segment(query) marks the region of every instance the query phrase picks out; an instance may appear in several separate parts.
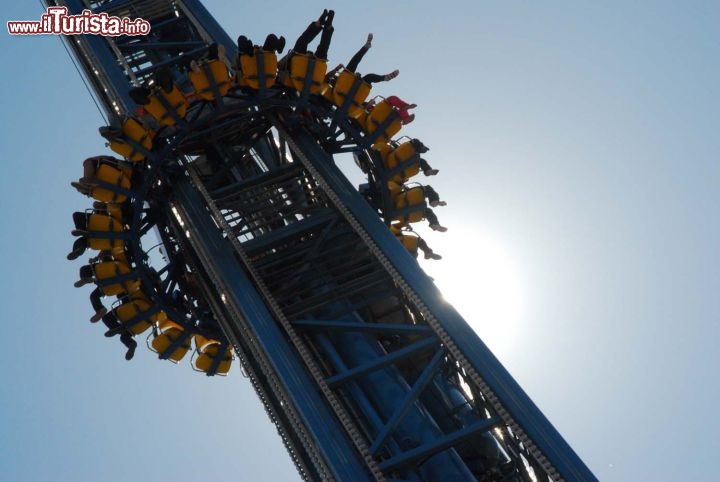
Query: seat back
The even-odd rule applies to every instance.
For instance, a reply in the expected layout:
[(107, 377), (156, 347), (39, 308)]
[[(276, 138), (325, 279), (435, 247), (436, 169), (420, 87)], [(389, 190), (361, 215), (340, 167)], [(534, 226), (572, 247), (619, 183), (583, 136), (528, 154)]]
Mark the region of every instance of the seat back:
[(249, 87), (257, 90), (261, 88), (262, 81), (262, 88), (270, 88), (275, 84), (278, 74), (278, 62), (276, 52), (271, 52), (259, 50), (255, 50), (254, 55), (251, 56), (246, 54), (241, 55), (239, 60), (240, 66), (240, 72), (239, 85)]
[(398, 146), (388, 155), (386, 167), (389, 171), (402, 166), (404, 167), (390, 178), (396, 182), (402, 182), (418, 174), (420, 170), (419, 161), (419, 155), (411, 142), (407, 141)]
[(105, 238), (101, 235), (102, 232), (115, 233), (119, 233), (123, 231), (123, 224), (116, 219), (108, 215), (94, 213), (89, 216), (87, 226), (87, 230), (96, 233), (87, 238), (88, 248), (101, 251), (106, 250), (122, 249), (124, 245), (124, 240), (120, 238), (113, 239), (109, 237)]
[(123, 324), (129, 332), (135, 335), (141, 334), (149, 328), (153, 322), (166, 320), (167, 316), (157, 307), (153, 305), (143, 296), (127, 299), (113, 310), (119, 322)]
[(384, 165), (388, 163), (389, 156), (392, 152), (394, 148), (393, 148), (392, 144), (386, 143), (378, 144), (373, 146), (373, 150), (379, 153), (380, 157), (382, 160)]
[(161, 88), (155, 89), (153, 94), (149, 98), (149, 103), (144, 106), (145, 109), (160, 125), (167, 126), (175, 125), (179, 119), (184, 118), (187, 111), (187, 101), (183, 93), (174, 83), (171, 92), (166, 92)]
[(358, 110), (364, 110), (363, 105), (369, 94), (371, 89), (371, 84), (363, 81), (361, 77), (350, 71), (346, 70), (342, 71), (336, 80), (333, 92), (333, 103), (339, 108), (345, 105), (347, 97), (351, 95), (351, 100), (347, 110), (348, 115), (354, 117), (358, 115)]
[(199, 65), (200, 71), (191, 71), (187, 74), (194, 89), (196, 97), (202, 100), (211, 101), (215, 99), (215, 91), (210, 81), (215, 84), (218, 93), (222, 96), (227, 94), (231, 85), (231, 80), (226, 64), (218, 59), (207, 62), (204, 62)]
[[(194, 366), (196, 370), (201, 371), (209, 375), (224, 375), (228, 373), (231, 366), (233, 357), (231, 348), (227, 343), (223, 344), (220, 341), (206, 338), (200, 335), (196, 335), (195, 339), (198, 355), (194, 361)], [(217, 365), (216, 369), (212, 370), (214, 364)]]
[(157, 333), (151, 343), (151, 349), (159, 354), (160, 358), (167, 359), (177, 364), (187, 353), (191, 347), (192, 334), (186, 332), (182, 326), (170, 320), (164, 320), (159, 323)]
[(425, 196), (422, 186), (417, 186), (403, 192), (394, 198), (393, 204), (396, 209), (402, 211), (393, 216), (394, 220), (405, 223), (412, 223), (421, 221), (425, 216), (425, 210), (427, 206), (425, 202)]
[(128, 117), (122, 124), (122, 128), (123, 138), (113, 139), (110, 143), (110, 149), (131, 161), (138, 162), (143, 160), (147, 157), (145, 151), (150, 151), (152, 148), (152, 143), (156, 133), (146, 128), (136, 119), (132, 117)]
[(365, 123), (365, 129), (366, 133), (371, 135), (372, 142), (373, 146), (381, 145), (389, 142), (392, 137), (399, 132), (402, 126), (401, 120), (393, 107), (385, 100), (374, 106), (367, 116)]
[(285, 79), (285, 85), (291, 87), (300, 92), (305, 92), (306, 86), (308, 94), (317, 94), (322, 91), (327, 70), (327, 61), (317, 58), (313, 54), (292, 54), (289, 63), (289, 74)]
[(116, 261), (110, 261), (93, 264), (93, 272), (97, 283), (104, 295), (109, 296), (120, 295), (124, 293), (131, 293), (141, 288), (141, 281), (137, 275), (133, 276), (129, 276), (133, 271), (127, 263)]
[[(95, 176), (100, 182), (128, 190), (131, 186), (131, 182), (123, 170), (111, 165), (105, 163), (101, 163), (95, 172)], [(107, 203), (121, 203), (128, 199), (124, 193), (117, 192), (107, 187), (95, 187), (91, 189), (90, 195), (96, 200)]]

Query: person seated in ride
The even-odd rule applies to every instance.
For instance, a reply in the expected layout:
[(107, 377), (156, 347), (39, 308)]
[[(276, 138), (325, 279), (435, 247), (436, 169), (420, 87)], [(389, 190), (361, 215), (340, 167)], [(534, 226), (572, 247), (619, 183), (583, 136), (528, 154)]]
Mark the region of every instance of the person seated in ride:
[(412, 254), (414, 258), (418, 259), (418, 249), (423, 252), (424, 258), (427, 259), (439, 260), (443, 257), (434, 252), (427, 244), (425, 240), (419, 236), (412, 230), (403, 230), (403, 226), (394, 222), (390, 227), (391, 231), (406, 249)]
[[(76, 182), (70, 184), (82, 194), (92, 197), (98, 201), (119, 203), (123, 202), (127, 199), (127, 195), (113, 190), (113, 186), (126, 190), (131, 189), (131, 180), (133, 172), (132, 167), (125, 161), (109, 156), (98, 156), (85, 159), (83, 163), (83, 176)], [(108, 187), (99, 186), (101, 183), (109, 185)]]
[(132, 218), (132, 204), (130, 200), (120, 203), (116, 203), (96, 201), (93, 202), (92, 208), (94, 212), (110, 216), (122, 224), (125, 225), (129, 224)]
[[(268, 88), (274, 84), (277, 77), (277, 65), (278, 63), (276, 53), (280, 53), (284, 50), (286, 42), (285, 38), (271, 33), (266, 38), (262, 47), (258, 45), (253, 45), (252, 41), (243, 35), (239, 36), (237, 41), (238, 49), (238, 56), (236, 62), (237, 78), (238, 84), (242, 87), (249, 87), (253, 89)], [(260, 85), (261, 69), (264, 76), (264, 85)]]
[[(334, 18), (334, 11), (325, 9), (318, 20), (311, 22), (297, 40), (292, 50), (293, 54), (303, 55), (310, 54), (321, 60), (327, 61), (329, 47), (334, 30), (332, 23)], [(308, 51), (309, 43), (313, 41), (322, 31), (321, 38), (315, 53)]]
[[(77, 212), (73, 213), (73, 219), (75, 227), (71, 234), (75, 236), (80, 236), (74, 242), (72, 250), (67, 256), (68, 261), (76, 259), (80, 256), (89, 248), (100, 251), (107, 250), (122, 249), (124, 246), (124, 239), (115, 235), (124, 231), (124, 224), (116, 218), (106, 213), (99, 211), (94, 211), (90, 212)], [(104, 232), (114, 235), (112, 236), (102, 237)]]
[(273, 52), (282, 53), (285, 47), (286, 41), (285, 37), (281, 36), (279, 37), (273, 33), (268, 34), (262, 47), (253, 44), (253, 42), (244, 35), (240, 35), (237, 40), (238, 52), (238, 58), (243, 55), (253, 57), (256, 51)]
[(101, 300), (105, 296), (119, 296), (133, 293), (141, 288), (141, 282), (138, 274), (133, 274), (133, 270), (127, 262), (115, 261), (113, 257), (109, 256), (94, 263), (82, 266), (79, 271), (80, 279), (74, 283), (74, 287), (80, 287), (90, 283), (98, 283), (98, 286), (90, 293), (90, 300), (95, 313), (89, 320), (95, 324), (107, 311)]
[(97, 255), (88, 259), (88, 264), (93, 264), (105, 261), (115, 261), (127, 264), (129, 264), (131, 259), (130, 254), (124, 247), (120, 249), (109, 250), (105, 250), (99, 251)]
[[(359, 115), (353, 117), (358, 122), (365, 133), (369, 135), (374, 148), (390, 142), (390, 139), (398, 133), (402, 127), (403, 123), (401, 113), (385, 100), (381, 96), (377, 96), (364, 104), (364, 108)], [(380, 98), (380, 103), (376, 100)]]
[[(286, 85), (302, 92), (305, 84), (305, 78), (309, 76), (313, 80), (310, 89), (310, 93), (319, 93), (322, 87), (327, 68), (327, 59), (329, 47), (334, 30), (332, 23), (334, 16), (334, 11), (325, 9), (318, 20), (311, 22), (297, 40), (293, 48), (285, 58), (280, 61), (279, 70), (286, 70), (290, 73), (285, 82)], [(321, 39), (314, 53), (308, 50), (309, 44), (322, 32)], [(311, 61), (314, 61), (314, 67), (312, 72), (307, 72)]]
[[(133, 358), (135, 351), (137, 347), (137, 343), (134, 339), (132, 334), (127, 330), (122, 330), (120, 333), (120, 340), (127, 349), (125, 356), (125, 359), (129, 361)], [(103, 322), (108, 329), (108, 332), (113, 332), (120, 329), (123, 326), (117, 320), (113, 312), (108, 312), (101, 318)]]
[[(365, 43), (354, 55), (345, 67), (343, 71), (347, 71), (368, 84), (371, 84), (383, 81), (388, 81), (393, 79), (399, 75), (399, 70), (395, 70), (387, 74), (383, 75), (373, 73), (362, 75), (356, 71), (361, 60), (367, 52), (372, 47), (373, 34), (369, 33)], [(334, 85), (335, 80), (334, 76), (325, 79), (332, 85)], [(336, 72), (344, 66), (340, 64), (330, 72)]]
[(437, 217), (432, 209), (428, 207), (424, 212), (424, 217), (428, 222), (429, 226), (432, 230), (442, 232), (446, 232), (448, 228), (440, 225), (439, 221)]
[(439, 171), (431, 167), (427, 161), (421, 155), (429, 150), (419, 139), (415, 138), (401, 143), (397, 141), (374, 146), (373, 150), (379, 154), (384, 167), (392, 173), (388, 174), (390, 180), (399, 183), (403, 183), (421, 171), (427, 176), (431, 176), (436, 175)]
[[(156, 304), (141, 290), (134, 291), (118, 295), (120, 303), (116, 305), (111, 312), (115, 319), (122, 327), (133, 335), (139, 335), (158, 322), (167, 321), (167, 314)], [(105, 332), (105, 336), (110, 337), (120, 333), (121, 329), (116, 329)]]
[[(418, 210), (407, 214), (401, 214), (393, 218), (401, 224), (406, 224), (410, 222), (417, 222), (421, 219), (426, 219), (433, 230), (441, 232), (447, 231), (446, 227), (440, 225), (439, 221), (433, 210), (425, 205), (424, 201), (426, 198), (432, 207), (445, 206), (446, 202), (440, 200), (436, 191), (430, 186), (417, 186), (409, 187), (389, 181), (387, 185), (392, 205), (397, 209), (401, 209), (409, 207), (418, 206)], [(416, 189), (421, 192), (421, 196), (415, 196)]]
[[(418, 156), (418, 161), (420, 168), (425, 176), (433, 176), (439, 173), (439, 169), (433, 169), (425, 159), (421, 156)], [(424, 154), (430, 150), (417, 138), (413, 138), (409, 141), (415, 149), (418, 154)]]
[(109, 145), (110, 149), (119, 154), (129, 161), (138, 162), (142, 161), (146, 159), (146, 153), (143, 151), (151, 151), (156, 133), (156, 131), (145, 126), (139, 118), (130, 115), (123, 118), (120, 129), (114, 126), (103, 126), (99, 128), (100, 135), (109, 141)]
[(158, 68), (153, 75), (153, 84), (149, 86), (139, 86), (131, 88), (128, 92), (128, 94), (138, 106), (142, 106), (161, 126), (171, 126), (177, 123), (178, 119), (184, 118), (187, 111), (188, 104), (184, 94), (174, 82), (172, 72), (166, 68)]
[[(99, 250), (98, 254), (88, 259), (88, 263), (93, 264), (101, 261), (110, 259), (114, 261), (119, 261), (125, 263), (130, 259), (130, 255), (127, 250), (125, 244), (115, 243), (108, 248)], [(96, 201), (93, 205), (93, 209), (98, 212), (108, 215), (125, 226), (125, 221), (126, 213), (120, 207), (120, 205), (112, 204), (105, 204), (105, 208), (102, 207), (103, 203)], [(81, 245), (87, 243), (86, 239), (81, 238), (74, 241), (77, 245)], [(68, 258), (75, 259), (77, 253), (73, 252)]]
[(189, 66), (188, 77), (195, 91), (196, 98), (209, 101), (215, 100), (215, 90), (211, 83), (215, 85), (217, 92), (220, 96), (226, 95), (229, 90), (231, 85), (230, 77), (226, 63), (222, 60), (225, 56), (225, 49), (223, 45), (213, 43), (208, 48), (208, 52), (206, 58), (197, 60), (195, 59), (191, 60)]
[(440, 200), (439, 194), (429, 185), (423, 185), (422, 188), (429, 203), (431, 207), (445, 206), (448, 204), (444, 201)]
[(418, 188), (422, 189), (424, 195), (431, 207), (445, 206), (448, 204), (444, 201), (440, 200), (439, 194), (435, 191), (433, 187), (429, 185), (421, 185), (418, 183), (413, 183), (409, 185), (402, 185), (393, 181), (388, 181), (388, 189), (392, 198), (395, 198), (402, 193), (406, 192), (411, 188)]
[[(417, 105), (408, 103), (396, 96), (392, 95), (385, 98), (384, 101), (392, 107), (398, 114), (403, 125), (411, 123), (414, 119), (416, 115), (408, 113), (408, 110), (417, 107)], [(366, 111), (371, 112), (375, 106), (374, 100), (366, 104)]]

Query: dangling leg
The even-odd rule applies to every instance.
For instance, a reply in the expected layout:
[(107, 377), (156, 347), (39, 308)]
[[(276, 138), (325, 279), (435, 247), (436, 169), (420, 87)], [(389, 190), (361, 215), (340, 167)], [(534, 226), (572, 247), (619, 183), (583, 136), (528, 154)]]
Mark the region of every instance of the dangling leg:
[(447, 231), (447, 228), (440, 225), (437, 217), (434, 213), (431, 208), (426, 208), (425, 213), (425, 217), (428, 221), (431, 229), (438, 231), (443, 232)]
[(88, 222), (89, 218), (89, 214), (82, 212), (73, 212), (73, 219), (75, 228), (79, 230), (87, 230)]
[(438, 174), (439, 170), (431, 168), (431, 167), (425, 159), (421, 157), (419, 157), (419, 159), (418, 163), (425, 176), (432, 176)]
[[(388, 74), (383, 75), (371, 73), (372, 74), (367, 74), (363, 76), (363, 80), (368, 83), (375, 83), (384, 81), (388, 81), (398, 76), (399, 74), (399, 70), (396, 70)], [(390, 96), (393, 97), (395, 96)]]
[(448, 203), (440, 200), (439, 195), (431, 186), (427, 185), (423, 187), (423, 189), (425, 194), (429, 202), (430, 206), (435, 207), (440, 206), (444, 206)]
[(245, 36), (244, 35), (240, 35), (237, 40), (238, 51), (238, 55), (248, 55), (253, 56), (254, 49), (252, 41)]
[(293, 50), (296, 53), (306, 55), (309, 43), (320, 33), (328, 15), (328, 11), (324, 9), (323, 13), (318, 20), (311, 22), (309, 25), (297, 40)]
[(354, 73), (356, 72), (358, 67), (359, 63), (370, 48), (372, 44), (373, 34), (369, 32), (366, 42), (351, 59), (347, 64), (346, 69)]
[(368, 74), (365, 74), (362, 78), (363, 81), (367, 83), (371, 84), (379, 82), (384, 81), (384, 77), (385, 76), (377, 74), (372, 73)]
[(101, 300), (103, 294), (100, 287), (97, 287), (90, 295), (90, 300), (94, 310), (95, 310), (95, 314), (90, 318), (90, 323), (95, 323), (106, 315), (107, 311)]
[(270, 52), (275, 51), (281, 54), (284, 49), (286, 41), (284, 37), (282, 36), (278, 38), (276, 35), (271, 33), (267, 36), (264, 44), (262, 49)]
[[(408, 110), (417, 107), (417, 104), (410, 104), (404, 101), (398, 97), (394, 95), (388, 96), (385, 100), (391, 105), (396, 108), (402, 110)], [(387, 76), (395, 73), (395, 72), (399, 73), (399, 71), (395, 71)], [(397, 76), (397, 74), (394, 75)]]
[[(103, 322), (109, 331), (114, 330), (120, 326), (121, 326), (116, 317), (113, 311), (109, 312), (101, 318)], [(112, 336), (106, 332), (105, 336), (108, 337)]]
[(84, 236), (76, 239), (73, 245), (72, 251), (67, 255), (67, 260), (75, 260), (85, 252), (87, 248), (87, 240)]
[(439, 260), (443, 258), (439, 255), (434, 253), (433, 251), (427, 244), (423, 238), (418, 238), (418, 247), (424, 254), (424, 258), (427, 259)]
[(85, 265), (80, 268), (79, 273), (79, 280), (74, 283), (74, 286), (79, 288), (80, 287), (93, 282), (94, 280), (93, 271), (91, 265)]
[(331, 39), (334, 31), (334, 27), (330, 24), (326, 24), (323, 29), (320, 42), (315, 52), (315, 56), (320, 59), (324, 60), (328, 60), (328, 52)]
[(137, 347), (137, 343), (129, 332), (125, 331), (120, 335), (120, 340), (127, 349), (127, 351), (125, 355), (125, 359), (129, 361), (133, 358), (135, 351)]

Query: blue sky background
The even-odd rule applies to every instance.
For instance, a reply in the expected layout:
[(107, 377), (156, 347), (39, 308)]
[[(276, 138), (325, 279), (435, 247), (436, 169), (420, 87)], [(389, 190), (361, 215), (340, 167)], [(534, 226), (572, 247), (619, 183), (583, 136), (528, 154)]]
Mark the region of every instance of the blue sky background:
[[(399, 67), (400, 77), (373, 90), (379, 94), (396, 94), (418, 104), (416, 120), (402, 132), (421, 138), (431, 149), (426, 158), (442, 172), (430, 182), (449, 203), (437, 212), (448, 233), (417, 229), (445, 259), (424, 265), (544, 413), (601, 480), (717, 481), (719, 366), (717, 340), (720, 336), (719, 162), (720, 6), (717, 2), (423, 2), (371, 0), (338, 4), (330, 62), (346, 62), (371, 31), (376, 37), (359, 71), (384, 73)], [(141, 345), (130, 363), (117, 339), (105, 339), (102, 327), (90, 324), (89, 288), (73, 289), (80, 263), (64, 260), (71, 246), (72, 212), (90, 206), (68, 183), (81, 175), (84, 158), (108, 152), (96, 131), (102, 119), (57, 38), (0, 36), (0, 59), (6, 71), (2, 77), (0, 205), (5, 218), (0, 233), (0, 316), (5, 343), (0, 355), (0, 479), (9, 481), (244, 480), (297, 480), (297, 475), (248, 383), (235, 366), (229, 377), (209, 379), (192, 371), (187, 362), (177, 366), (159, 360)], [(207, 6), (233, 38), (242, 32), (259, 42), (270, 31), (286, 35), (290, 44), (327, 2), (277, 2), (271, 11), (261, 2), (205, 1)], [(38, 2), (13, 2), (3, 7), (4, 20), (37, 20), (43, 12)]]

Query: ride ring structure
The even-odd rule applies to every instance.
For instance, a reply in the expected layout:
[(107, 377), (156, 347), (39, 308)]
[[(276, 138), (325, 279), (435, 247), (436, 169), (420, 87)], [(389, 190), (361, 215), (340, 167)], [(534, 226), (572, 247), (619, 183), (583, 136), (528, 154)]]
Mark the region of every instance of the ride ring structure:
[[(196, 341), (191, 365), (208, 375), (228, 373), (234, 353), (262, 401), (304, 480), (595, 480), (582, 463), (452, 307), (448, 306), (400, 239), (411, 234), (404, 226), (428, 217), (427, 192), (403, 184), (418, 171), (417, 144), (395, 138), (403, 124), (403, 113), (388, 98), (366, 103), (370, 88), (349, 71), (326, 83), (326, 60), (295, 53), (279, 61), (274, 52), (255, 50), (254, 55), (236, 56), (236, 47), (198, 2), (99, 2), (59, 2), (74, 13), (83, 9), (148, 20), (153, 28), (146, 36), (110, 38), (75, 36), (67, 42), (112, 124), (101, 130), (111, 149), (126, 159), (96, 163), (95, 178), (84, 176), (79, 187), (94, 198), (99, 189), (116, 201), (86, 214), (87, 226), (76, 233), (110, 257), (108, 261), (93, 260), (93, 279), (100, 288), (116, 286), (103, 294), (120, 298), (110, 313), (96, 312), (96, 318), (114, 315), (116, 325), (107, 334), (136, 335), (152, 328), (147, 344), (163, 358), (178, 362)], [(361, 194), (341, 173), (334, 159), (352, 154), (369, 179)], [(159, 235), (165, 257), (159, 262), (148, 255), (147, 236), (152, 229)], [(99, 230), (89, 220), (94, 214), (109, 223)], [(110, 275), (97, 269), (102, 262), (114, 264)]]

